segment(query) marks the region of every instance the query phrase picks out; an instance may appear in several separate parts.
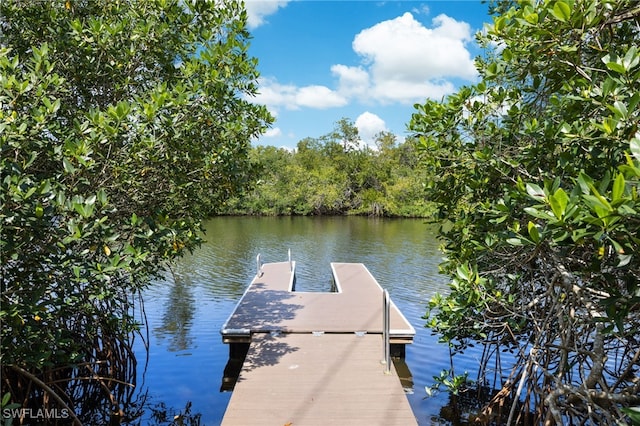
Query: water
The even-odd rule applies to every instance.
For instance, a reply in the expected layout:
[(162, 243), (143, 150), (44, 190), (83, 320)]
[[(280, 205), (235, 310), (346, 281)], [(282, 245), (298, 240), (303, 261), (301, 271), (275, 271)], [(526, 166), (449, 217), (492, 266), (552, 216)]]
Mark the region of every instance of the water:
[[(256, 255), (260, 253), (264, 262), (285, 261), (289, 248), (296, 263), (296, 289), (302, 291), (329, 291), (331, 280), (330, 262), (360, 262), (365, 264), (383, 288), (388, 289), (393, 301), (417, 330), (414, 343), (407, 346), (405, 361), (413, 380), (406, 385), (407, 396), (420, 425), (440, 424), (439, 413), (449, 400), (445, 393), (427, 399), (424, 387), (433, 384), (433, 377), (449, 366), (449, 352), (425, 326), (423, 317), (429, 299), (436, 292), (446, 292), (446, 278), (437, 274), (441, 256), (432, 229), (421, 220), (388, 220), (356, 217), (316, 218), (297, 217), (282, 218), (220, 217), (206, 222), (206, 243), (194, 253), (180, 260), (166, 278), (153, 283), (144, 295), (147, 322), (149, 353), (148, 360), (143, 345), (139, 343), (136, 351), (139, 355), (139, 387), (147, 392), (146, 408), (141, 423), (165, 424), (159, 420), (165, 413), (169, 420), (189, 408), (192, 415), (199, 414), (201, 424), (216, 425), (220, 423), (231, 394), (220, 390), (224, 367), (228, 359), (228, 346), (222, 343), (219, 331), (256, 272)], [(467, 354), (469, 365), (474, 364), (479, 355)]]

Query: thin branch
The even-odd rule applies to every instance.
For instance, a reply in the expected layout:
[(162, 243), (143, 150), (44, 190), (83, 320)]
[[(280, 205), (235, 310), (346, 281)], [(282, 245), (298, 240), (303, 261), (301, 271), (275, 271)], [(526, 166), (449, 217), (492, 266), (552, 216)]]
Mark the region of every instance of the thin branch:
[(31, 373), (18, 366), (14, 365), (9, 365), (10, 368), (22, 375), (26, 377), (39, 386), (49, 395), (65, 409), (69, 415), (73, 420), (73, 424), (77, 426), (82, 426), (81, 422), (75, 414), (75, 413), (62, 399), (54, 390), (41, 380)]

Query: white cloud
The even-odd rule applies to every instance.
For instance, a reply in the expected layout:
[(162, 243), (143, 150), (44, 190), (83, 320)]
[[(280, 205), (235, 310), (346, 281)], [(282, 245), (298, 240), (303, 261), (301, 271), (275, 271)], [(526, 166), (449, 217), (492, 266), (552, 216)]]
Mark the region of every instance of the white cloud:
[(430, 29), (425, 27), (408, 12), (401, 17), (380, 23), (359, 33), (353, 41), (354, 51), (371, 63), (371, 68), (374, 78), (382, 79), (389, 78), (400, 78), (410, 81), (422, 81), (437, 78), (449, 77), (474, 78), (477, 72), (469, 52), (465, 47), (465, 42), (470, 41), (470, 26), (466, 23), (457, 21), (442, 14), (433, 19), (434, 28)]
[(295, 99), (296, 105), (320, 109), (345, 106), (348, 102), (348, 100), (336, 92), (335, 92), (325, 86), (314, 85), (298, 88)]
[(376, 135), (383, 131), (387, 131), (386, 123), (377, 115), (367, 111), (358, 116), (358, 117), (354, 123), (363, 142), (369, 145), (373, 143)]
[(338, 92), (348, 97), (355, 96), (361, 97), (365, 96), (370, 87), (370, 82), (369, 73), (361, 67), (354, 67), (339, 64), (331, 66), (331, 72), (339, 78), (339, 83)]
[(325, 86), (317, 85), (312, 85), (300, 87), (293, 85), (283, 85), (272, 79), (261, 78), (259, 81), (259, 88), (258, 93), (251, 101), (261, 104), (267, 105), (272, 112), (276, 114), (278, 109), (282, 107), (291, 110), (296, 110), (302, 107), (321, 109), (344, 106), (348, 103), (348, 99), (337, 92), (332, 90)]
[(411, 10), (416, 14), (422, 14), (427, 15), (430, 13), (430, 9), (428, 5), (424, 4), (422, 4), (417, 7), (415, 7)]
[(282, 135), (282, 132), (280, 128), (276, 127), (275, 128), (271, 128), (267, 130), (266, 131), (262, 136), (262, 137), (267, 138), (273, 137), (277, 137)]
[(455, 87), (451, 82), (444, 80), (435, 81), (413, 82), (400, 79), (387, 79), (378, 82), (371, 92), (371, 96), (375, 98), (382, 103), (391, 103), (395, 102), (406, 103), (412, 103), (416, 101), (422, 101), (427, 98), (439, 99), (455, 91)]
[(285, 7), (289, 0), (245, 0), (245, 5), (248, 17), (247, 24), (249, 29), (253, 29), (265, 23), (265, 18), (270, 15), (276, 13), (279, 8)]
[[(448, 81), (453, 78), (474, 79), (477, 75), (473, 60), (466, 46), (472, 39), (470, 25), (464, 22), (458, 21), (445, 15), (439, 15), (432, 20), (433, 28), (427, 28), (415, 19), (411, 13), (408, 12), (398, 18), (381, 22), (360, 32), (355, 37), (352, 44), (354, 51), (362, 57), (365, 68), (355, 68), (368, 73), (372, 90), (370, 94), (378, 100), (387, 101), (411, 102), (426, 97), (438, 98), (453, 91), (453, 85)], [(340, 88), (347, 87), (354, 68), (341, 65), (335, 65), (331, 70), (340, 77)], [(357, 93), (368, 93), (360, 88)], [(365, 81), (364, 77), (360, 76), (359, 81)]]
[(258, 93), (252, 99), (255, 103), (267, 105), (270, 109), (283, 106), (289, 109), (297, 109), (295, 102), (297, 87), (293, 85), (282, 85), (271, 79), (260, 78)]

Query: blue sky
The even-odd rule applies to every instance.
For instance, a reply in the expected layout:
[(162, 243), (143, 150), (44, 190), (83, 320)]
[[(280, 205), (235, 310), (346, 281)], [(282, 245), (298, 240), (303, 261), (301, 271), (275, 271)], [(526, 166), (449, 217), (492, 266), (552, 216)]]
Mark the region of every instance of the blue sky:
[(266, 105), (276, 118), (272, 128), (254, 143), (294, 149), (298, 141), (306, 137), (318, 137), (332, 131), (337, 121), (344, 117), (354, 121), (364, 143), (371, 144), (376, 133), (383, 130), (393, 132), (401, 141), (407, 134), (406, 126), (414, 110), (413, 105), (428, 98), (440, 99), (460, 86), (478, 80), (472, 59), (482, 53), (475, 41), (474, 34), (490, 21), (487, 4), (476, 1), (398, 1), (246, 0), (252, 37), (250, 53), (259, 60), (260, 94), (253, 101)]

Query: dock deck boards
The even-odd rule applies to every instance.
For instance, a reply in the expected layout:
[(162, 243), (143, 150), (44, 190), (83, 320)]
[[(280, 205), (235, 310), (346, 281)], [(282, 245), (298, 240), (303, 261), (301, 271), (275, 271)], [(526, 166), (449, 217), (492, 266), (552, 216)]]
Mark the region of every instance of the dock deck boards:
[[(293, 272), (288, 262), (264, 264), (262, 276), (256, 276), (222, 330), (223, 337), (248, 335), (252, 333), (279, 331), (290, 333), (309, 333), (315, 331), (323, 331), (327, 333), (350, 333), (356, 331), (365, 331), (369, 333), (382, 333), (382, 288), (364, 265), (357, 263), (331, 263), (338, 292), (301, 292), (291, 291), (293, 284)], [(412, 340), (415, 330), (392, 302), (391, 311), (391, 339), (396, 341), (400, 339)]]
[(370, 334), (359, 336), (353, 334), (282, 334), (275, 336), (268, 334), (258, 334), (254, 335), (244, 364), (225, 414), (222, 424), (227, 426), (242, 425), (325, 425), (329, 424), (352, 425), (389, 425), (408, 426), (417, 424), (403, 389), (392, 365), (391, 374), (385, 374), (381, 362), (382, 336)]
[[(337, 292), (294, 292), (295, 262), (266, 263), (245, 292), (221, 331), (225, 343), (250, 343), (223, 420), (223, 425), (325, 425), (329, 424), (354, 425), (413, 425), (417, 423), (393, 365), (390, 374), (384, 374), (383, 355), (383, 289), (362, 263), (331, 263)], [(390, 341), (402, 345), (412, 342), (415, 330), (391, 301), (390, 318)]]

